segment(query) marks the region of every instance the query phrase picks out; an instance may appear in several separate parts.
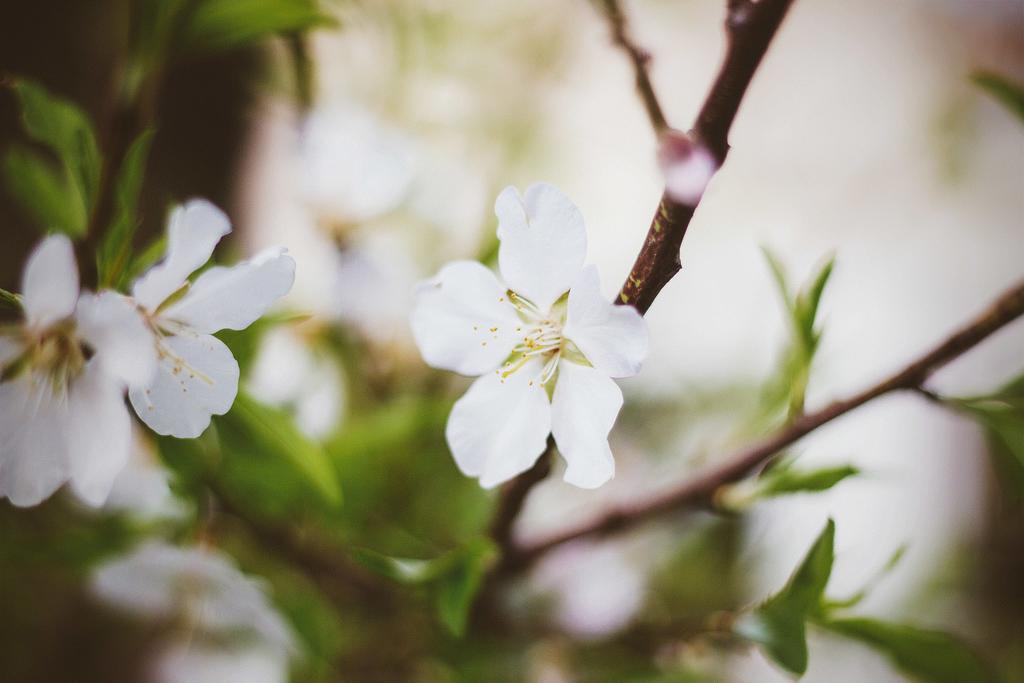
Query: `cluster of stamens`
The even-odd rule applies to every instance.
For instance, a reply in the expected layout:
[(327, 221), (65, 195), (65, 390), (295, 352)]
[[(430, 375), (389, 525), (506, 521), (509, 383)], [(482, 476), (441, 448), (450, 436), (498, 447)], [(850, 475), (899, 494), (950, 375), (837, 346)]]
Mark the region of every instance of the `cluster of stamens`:
[[(515, 332), (522, 335), (509, 358), (500, 369), (495, 371), (499, 376), (502, 382), (532, 360), (539, 357), (544, 359), (544, 365), (538, 377), (529, 381), (530, 385), (544, 386), (555, 374), (563, 344), (562, 328), (561, 321), (553, 320), (551, 315), (540, 310), (531, 302), (521, 297), (514, 292), (508, 291), (508, 300), (515, 307), (524, 325), (515, 327)], [(497, 327), (488, 329), (497, 338)]]
[(89, 351), (82, 344), (77, 335), (74, 323), (67, 319), (42, 330), (30, 330), (22, 336), (23, 352), (2, 368), (0, 381), (5, 381), (27, 370), (38, 376), (47, 378), (54, 392), (64, 392), (70, 380), (81, 372), (89, 356)]

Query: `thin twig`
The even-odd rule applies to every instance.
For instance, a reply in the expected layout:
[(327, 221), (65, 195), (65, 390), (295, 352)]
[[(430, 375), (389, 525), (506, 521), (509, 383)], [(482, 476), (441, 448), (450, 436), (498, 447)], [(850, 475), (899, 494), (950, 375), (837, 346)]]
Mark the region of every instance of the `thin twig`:
[(621, 48), (629, 58), (634, 72), (636, 87), (656, 135), (660, 136), (669, 126), (650, 79), (648, 68), (651, 58), (649, 53), (634, 42), (631, 38), (626, 17), (621, 10), (618, 0), (601, 0), (603, 13), (609, 25), (613, 42)]
[(721, 463), (695, 475), (678, 486), (651, 499), (614, 509), (595, 519), (531, 544), (516, 547), (503, 558), (501, 571), (508, 572), (523, 569), (550, 550), (563, 543), (584, 537), (599, 536), (623, 531), (659, 515), (688, 508), (709, 506), (715, 492), (720, 486), (738, 480), (794, 442), (825, 424), (876, 398), (897, 390), (919, 390), (932, 373), (972, 348), (1001, 328), (1024, 314), (1024, 280), (1001, 296), (984, 312), (931, 350), (888, 378), (847, 399), (837, 401), (817, 412), (804, 415), (782, 429), (724, 458)]
[[(730, 0), (726, 21), (727, 46), (725, 58), (714, 83), (699, 113), (691, 135), (695, 143), (707, 149), (720, 167), (729, 152), (728, 134), (749, 85), (784, 17), (793, 0)], [(681, 268), (679, 253), (685, 234), (698, 202), (690, 205), (673, 201), (666, 192), (662, 197), (644, 243), (620, 292), (617, 303), (631, 305), (644, 315), (662, 289)]]
[(512, 532), (515, 521), (519, 514), (532, 487), (547, 477), (551, 468), (551, 461), (554, 456), (555, 448), (553, 439), (549, 437), (547, 448), (530, 470), (518, 476), (510, 482), (502, 489), (498, 505), (491, 525), (490, 536), (500, 548), (506, 549), (511, 547), (513, 543)]

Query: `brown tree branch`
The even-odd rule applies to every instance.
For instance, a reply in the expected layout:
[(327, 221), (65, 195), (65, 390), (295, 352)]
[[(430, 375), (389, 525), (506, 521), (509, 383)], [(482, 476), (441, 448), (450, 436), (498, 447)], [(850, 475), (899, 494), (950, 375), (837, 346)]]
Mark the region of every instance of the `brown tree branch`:
[(636, 87), (656, 135), (660, 136), (669, 126), (650, 79), (647, 68), (650, 61), (650, 54), (633, 42), (629, 31), (627, 19), (622, 11), (618, 0), (602, 0), (600, 4), (609, 26), (613, 42), (623, 50), (629, 58), (633, 69)]
[(1002, 295), (984, 312), (931, 350), (891, 376), (851, 397), (834, 402), (818, 412), (805, 415), (778, 431), (726, 457), (722, 461), (652, 499), (613, 509), (596, 518), (542, 540), (514, 548), (504, 556), (499, 571), (507, 573), (525, 568), (538, 558), (558, 545), (579, 538), (605, 535), (623, 531), (659, 515), (688, 508), (709, 506), (716, 490), (723, 485), (739, 480), (782, 450), (823, 425), (879, 397), (898, 390), (919, 390), (932, 373), (972, 348), (998, 330), (1024, 314), (1024, 280)]
[(553, 438), (549, 436), (546, 449), (531, 469), (518, 476), (503, 487), (490, 529), (490, 536), (500, 548), (507, 549), (513, 546), (512, 531), (514, 523), (520, 512), (531, 489), (546, 478), (550, 471), (555, 449)]
[[(726, 55), (715, 81), (699, 113), (690, 137), (695, 145), (705, 147), (720, 167), (729, 151), (728, 134), (747, 89), (756, 71), (793, 0), (730, 0), (725, 24), (727, 40)], [(663, 288), (681, 268), (679, 253), (685, 234), (698, 202), (691, 205), (675, 202), (665, 192), (661, 199), (645, 241), (621, 290), (617, 302), (634, 306), (641, 314), (645, 314)]]

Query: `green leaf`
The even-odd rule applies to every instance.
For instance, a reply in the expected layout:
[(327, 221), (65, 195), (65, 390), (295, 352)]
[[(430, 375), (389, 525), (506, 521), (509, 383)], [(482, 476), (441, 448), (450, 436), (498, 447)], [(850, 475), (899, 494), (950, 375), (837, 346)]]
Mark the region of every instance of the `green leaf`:
[(760, 495), (766, 497), (798, 492), (820, 492), (831, 488), (848, 477), (860, 474), (860, 469), (850, 465), (809, 470), (786, 469), (781, 472), (769, 475), (761, 480)]
[(977, 72), (971, 76), (972, 82), (995, 98), (1020, 120), (1024, 122), (1024, 86), (1013, 83), (1004, 77), (991, 72)]
[[(59, 189), (64, 195), (64, 201), (72, 205), (61, 218), (67, 222), (43, 226), (76, 235), (84, 234), (98, 194), (102, 162), (94, 131), (86, 113), (69, 101), (52, 95), (41, 86), (26, 80), (20, 80), (13, 86), (21, 111), (23, 128), (31, 139), (47, 147), (54, 153), (64, 172), (56, 173), (51, 166), (48, 178), (41, 170), (43, 159), (37, 156), (32, 178), (25, 182), (40, 183), (43, 191), (51, 194)], [(39, 202), (29, 209), (39, 219)], [(24, 187), (15, 192), (24, 203)], [(46, 197), (47, 205), (52, 201), (52, 197)], [(48, 210), (51, 214), (55, 213), (52, 205)], [(27, 157), (22, 154), (23, 164)]]
[(321, 11), (314, 0), (206, 0), (197, 5), (188, 17), (175, 46), (180, 53), (193, 55), (226, 50), (252, 43), (275, 34), (293, 33), (318, 27), (334, 25), (335, 21)]
[(999, 680), (986, 662), (963, 641), (947, 633), (863, 618), (822, 619), (820, 626), (846, 637), (865, 643), (885, 655), (899, 668), (914, 678), (931, 683), (982, 683)]
[(113, 219), (104, 236), (97, 254), (97, 261), (100, 286), (120, 289), (124, 283), (131, 256), (133, 238), (140, 221), (137, 211), (138, 199), (142, 186), (146, 162), (151, 145), (154, 131), (148, 130), (139, 135), (129, 148), (122, 163), (115, 186), (115, 209)]
[(834, 558), (834, 522), (830, 519), (785, 587), (748, 615), (737, 621), (734, 630), (740, 636), (761, 645), (767, 655), (786, 670), (799, 675), (806, 671), (808, 660), (806, 637), (806, 622), (822, 605), (824, 591), (830, 575)]
[(452, 635), (460, 638), (464, 635), (469, 613), (486, 571), (497, 555), (497, 550), (491, 542), (485, 539), (477, 539), (460, 552), (451, 570), (441, 578), (436, 601), (439, 619)]
[(751, 480), (745, 480), (731, 486), (723, 487), (716, 497), (716, 502), (727, 510), (740, 511), (747, 508), (759, 499), (801, 492), (820, 492), (831, 488), (846, 478), (860, 474), (860, 469), (850, 465), (808, 470), (800, 470), (788, 467), (768, 468), (761, 477)]
[[(388, 556), (369, 549), (361, 548), (353, 552), (354, 559), (375, 573), (402, 584), (413, 585), (424, 583), (436, 578), (443, 565), (438, 560), (399, 558)], [(447, 560), (447, 556), (443, 555), (441, 559)]]
[(975, 397), (946, 399), (947, 403), (975, 419), (985, 430), (993, 463), (999, 474), (998, 478), (1005, 494), (1013, 504), (1020, 505), (1024, 499), (1024, 375), (1013, 380), (992, 394)]
[(296, 427), (292, 418), (284, 411), (262, 404), (240, 391), (231, 410), (226, 415), (214, 417), (222, 451), (232, 460), (224, 465), (231, 468), (226, 476), (234, 479), (235, 484), (244, 483), (248, 486), (272, 490), (281, 483), (274, 480), (275, 472), (282, 463), (288, 464), (303, 476), (324, 502), (333, 507), (341, 504), (342, 492), (333, 464), (322, 447), (307, 437)]
[(435, 606), (439, 620), (453, 636), (460, 637), (464, 635), (469, 613), (484, 576), (497, 555), (497, 549), (489, 539), (476, 538), (463, 547), (431, 559), (415, 559), (391, 557), (368, 549), (358, 549), (354, 555), (356, 560), (372, 571), (402, 584), (417, 586), (428, 586), (433, 589)]
[(22, 298), (17, 294), (4, 289), (0, 288), (0, 305), (7, 308), (11, 308), (17, 311), (22, 311)]
[(888, 573), (892, 571), (900, 562), (908, 549), (908, 545), (904, 544), (897, 548), (877, 572), (863, 584), (861, 588), (848, 598), (842, 599), (826, 599), (823, 605), (823, 609), (830, 612), (840, 609), (847, 609), (860, 603)]
[(796, 297), (795, 309), (796, 320), (810, 356), (815, 352), (821, 335), (815, 328), (815, 323), (820, 302), (823, 294), (834, 268), (835, 259), (831, 256), (821, 267), (811, 281), (810, 285), (804, 288)]
[(821, 332), (816, 323), (820, 302), (834, 267), (834, 258), (830, 258), (813, 274), (808, 283), (797, 292), (790, 292), (784, 268), (778, 258), (767, 247), (761, 247), (787, 313), (790, 338), (781, 356), (779, 367), (769, 384), (766, 394), (768, 412), (773, 414), (784, 406), (790, 420), (803, 413), (804, 399), (812, 365), (820, 340)]
[(132, 280), (138, 277), (164, 257), (167, 251), (167, 236), (166, 233), (154, 239), (133, 258), (126, 270), (123, 280), (127, 282)]
[(14, 146), (7, 150), (3, 160), (3, 169), (8, 189), (32, 221), (42, 230), (63, 232), (72, 236), (84, 235), (88, 221), (88, 213), (80, 195), (72, 185), (65, 169), (56, 168), (52, 162), (36, 152), (21, 146)]

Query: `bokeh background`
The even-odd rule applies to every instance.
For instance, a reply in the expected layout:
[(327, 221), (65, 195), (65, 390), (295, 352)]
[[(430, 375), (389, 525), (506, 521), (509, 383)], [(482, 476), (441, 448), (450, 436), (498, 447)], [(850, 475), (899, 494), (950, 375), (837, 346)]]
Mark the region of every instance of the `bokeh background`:
[[(231, 338), (251, 400), (277, 407), (328, 457), (345, 495), (341, 507), (325, 502), (274, 450), (234, 437), (226, 420), (197, 442), (154, 441), (140, 426), (137, 470), (99, 514), (61, 496), (29, 511), (0, 504), (0, 675), (7, 680), (145, 680), (177, 624), (134, 618), (102, 602), (89, 582), (96, 566), (150, 536), (214, 546), (266, 584), (300, 643), (289, 662), (294, 680), (788, 680), (755, 649), (724, 646), (703, 635), (717, 615), (754, 603), (782, 585), (829, 515), (837, 521), (836, 562), (829, 595), (852, 595), (903, 546), (905, 553), (858, 608), (861, 613), (954, 631), (1016, 676), (1024, 678), (1024, 524), (994, 476), (984, 432), (973, 422), (909, 394), (884, 398), (820, 430), (790, 451), (802, 466), (852, 463), (862, 471), (828, 491), (755, 502), (741, 514), (672, 516), (614, 540), (567, 545), (485, 601), (460, 639), (438, 626), (427, 587), (381, 585), (349, 557), (352, 548), (425, 559), (462, 546), (486, 531), (495, 497), (458, 473), (442, 439), (447, 412), (468, 381), (423, 366), (407, 328), (412, 286), (450, 260), (494, 255), (493, 199), (505, 185), (552, 181), (579, 204), (589, 229), (589, 255), (610, 298), (628, 272), (662, 190), (654, 138), (632, 86), (632, 74), (594, 6), (584, 0), (324, 2), (335, 24), (173, 61), (162, 70), (146, 116), (157, 131), (142, 190), (140, 246), (160, 234), (169, 204), (199, 195), (226, 209), (236, 229), (220, 255), (228, 261), (283, 243), (297, 260), (297, 282), (276, 316)], [(811, 408), (870, 384), (922, 352), (1024, 274), (1024, 125), (969, 78), (981, 69), (1024, 82), (1024, 4), (1018, 0), (797, 0), (748, 93), (731, 136), (732, 153), (704, 197), (682, 249), (683, 268), (648, 313), (653, 349), (641, 375), (622, 382), (627, 405), (612, 435), (618, 476), (597, 492), (573, 489), (556, 474), (535, 489), (514, 532), (521, 538), (541, 537), (617, 502), (641, 500), (764, 429), (770, 384), (790, 332), (761, 247), (771, 248), (797, 284), (830, 255), (837, 261), (819, 316), (824, 333), (807, 390)], [(41, 0), (4, 6), (0, 27), (0, 75), (31, 78), (84, 107), (101, 131), (116, 131), (137, 3)], [(651, 75), (672, 124), (685, 129), (699, 107), (723, 53), (723, 2), (639, 0), (625, 4), (635, 38), (652, 54)], [(934, 377), (931, 387), (950, 396), (987, 393), (1024, 371), (1024, 325), (1000, 333)], [(886, 659), (862, 646), (812, 631), (809, 681), (903, 681)], [(40, 235), (17, 203), (0, 187), (0, 287), (16, 290), (24, 257)], [(226, 647), (199, 667), (256, 680), (275, 671)], [(23, 139), (14, 96), (0, 88), (0, 148)], [(325, 569), (294, 550), (296, 537), (322, 554), (337, 550), (346, 572)]]

